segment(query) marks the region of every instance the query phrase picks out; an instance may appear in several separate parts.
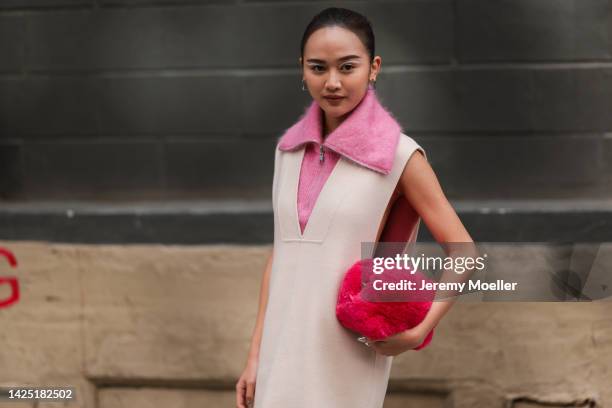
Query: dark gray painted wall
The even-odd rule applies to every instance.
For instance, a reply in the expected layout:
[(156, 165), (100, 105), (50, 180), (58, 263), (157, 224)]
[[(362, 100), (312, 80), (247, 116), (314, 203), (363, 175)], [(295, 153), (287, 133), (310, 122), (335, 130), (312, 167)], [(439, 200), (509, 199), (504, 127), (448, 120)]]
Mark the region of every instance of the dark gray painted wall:
[(341, 5), (363, 12), (372, 20), (384, 69), (376, 85), (382, 100), (401, 122), (407, 132), (426, 148), (449, 198), (611, 197), (612, 193), (612, 1), (597, 0), (455, 0), (342, 2), (246, 1), (3, 0), (0, 4), (0, 189), (4, 199), (86, 198), (269, 197), (274, 143), (283, 130), (297, 119), (310, 97), (301, 91), (297, 61), (301, 34), (311, 16), (328, 5)]

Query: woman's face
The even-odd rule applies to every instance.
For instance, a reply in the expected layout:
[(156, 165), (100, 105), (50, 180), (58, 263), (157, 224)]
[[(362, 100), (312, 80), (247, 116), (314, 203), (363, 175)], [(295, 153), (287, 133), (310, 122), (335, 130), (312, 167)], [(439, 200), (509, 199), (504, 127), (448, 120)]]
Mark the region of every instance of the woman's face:
[(369, 53), (358, 36), (349, 30), (338, 26), (320, 28), (311, 34), (304, 47), (304, 55), (300, 62), (302, 64), (304, 81), (312, 97), (326, 113), (326, 117), (339, 119), (350, 112), (362, 99), (367, 91), (370, 79), (375, 80), (380, 68), (380, 57), (377, 56), (370, 65)]

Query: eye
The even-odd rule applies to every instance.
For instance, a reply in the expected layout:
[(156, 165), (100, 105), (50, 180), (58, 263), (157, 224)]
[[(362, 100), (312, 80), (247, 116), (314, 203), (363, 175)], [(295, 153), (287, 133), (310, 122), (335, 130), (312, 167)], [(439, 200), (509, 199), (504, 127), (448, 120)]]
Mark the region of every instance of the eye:
[(354, 68), (354, 65), (349, 63), (350, 64), (346, 64), (341, 67), (344, 68), (350, 68), (347, 70), (352, 70), (350, 69)]
[[(313, 65), (312, 64), (311, 69), (316, 72), (321, 72), (323, 70), (323, 66), (319, 65)], [(321, 70), (318, 69), (320, 68)]]

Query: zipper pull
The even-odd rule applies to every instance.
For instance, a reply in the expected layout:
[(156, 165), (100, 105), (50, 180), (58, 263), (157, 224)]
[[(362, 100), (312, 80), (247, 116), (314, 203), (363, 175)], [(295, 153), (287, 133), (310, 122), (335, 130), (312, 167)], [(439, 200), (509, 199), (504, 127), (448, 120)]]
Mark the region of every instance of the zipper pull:
[(324, 149), (323, 145), (320, 145), (320, 162), (323, 162), (324, 158)]

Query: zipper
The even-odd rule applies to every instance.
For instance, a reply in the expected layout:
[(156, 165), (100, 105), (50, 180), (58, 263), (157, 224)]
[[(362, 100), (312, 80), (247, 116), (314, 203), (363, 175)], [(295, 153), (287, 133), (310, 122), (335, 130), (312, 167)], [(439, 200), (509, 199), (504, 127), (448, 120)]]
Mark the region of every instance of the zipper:
[(320, 151), (319, 158), (320, 162), (323, 162), (324, 160), (324, 148), (322, 144), (320, 146)]

